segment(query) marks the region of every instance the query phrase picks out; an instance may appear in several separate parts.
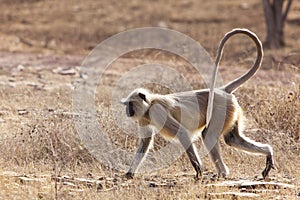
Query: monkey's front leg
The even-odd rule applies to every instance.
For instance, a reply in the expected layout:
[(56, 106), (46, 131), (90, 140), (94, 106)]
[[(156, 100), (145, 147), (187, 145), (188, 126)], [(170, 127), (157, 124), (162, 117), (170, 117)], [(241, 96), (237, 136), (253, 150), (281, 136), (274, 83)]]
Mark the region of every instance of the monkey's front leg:
[(168, 117), (166, 122), (165, 129), (171, 132), (172, 133), (176, 134), (176, 136), (179, 140), (179, 141), (184, 148), (188, 156), (190, 161), (196, 172), (195, 179), (197, 181), (202, 179), (203, 171), (202, 163), (195, 145), (193, 143), (190, 137), (187, 129), (186, 129), (178, 122), (173, 118), (172, 117)]
[(202, 175), (203, 169), (201, 161), (196, 148), (191, 139), (188, 130), (184, 127), (163, 108), (163, 107), (159, 105), (155, 106), (155, 105), (151, 107), (150, 112), (150, 116), (152, 120), (152, 123), (156, 126), (158, 130), (163, 130), (171, 135), (178, 138), (179, 141), (185, 150), (196, 172), (195, 180), (199, 180), (201, 178), (202, 180)]
[[(197, 150), (195, 146), (193, 145), (195, 144), (191, 144), (186, 150), (186, 152), (196, 172), (195, 179), (197, 181), (202, 178), (203, 173), (203, 169), (201, 161), (197, 152)], [(200, 175), (200, 178), (199, 177)]]
[(142, 138), (140, 140), (139, 146), (135, 154), (132, 162), (130, 167), (128, 171), (125, 175), (126, 178), (128, 179), (132, 179), (134, 175), (135, 172), (143, 159), (148, 152), (151, 144), (152, 139), (153, 141), (153, 136), (150, 137)]

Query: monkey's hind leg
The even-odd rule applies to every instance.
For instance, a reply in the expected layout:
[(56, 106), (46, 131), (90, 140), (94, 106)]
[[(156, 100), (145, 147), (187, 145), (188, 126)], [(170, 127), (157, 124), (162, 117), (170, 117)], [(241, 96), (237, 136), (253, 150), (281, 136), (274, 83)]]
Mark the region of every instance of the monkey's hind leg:
[(214, 164), (217, 171), (217, 176), (222, 178), (226, 177), (229, 173), (228, 167), (225, 164), (222, 158), (219, 142), (219, 138), (214, 137), (208, 138), (209, 137), (207, 128), (206, 127), (202, 133), (202, 139), (205, 146), (208, 151), (209, 149), (209, 153), (210, 157)]
[(273, 152), (271, 146), (267, 144), (262, 144), (249, 139), (241, 133), (238, 126), (238, 122), (236, 122), (232, 130), (226, 134), (224, 136), (225, 142), (230, 146), (232, 146), (251, 153), (260, 154), (266, 155), (266, 166), (262, 173), (263, 178), (265, 179), (268, 175), (270, 170), (275, 168), (274, 167), (273, 156)]

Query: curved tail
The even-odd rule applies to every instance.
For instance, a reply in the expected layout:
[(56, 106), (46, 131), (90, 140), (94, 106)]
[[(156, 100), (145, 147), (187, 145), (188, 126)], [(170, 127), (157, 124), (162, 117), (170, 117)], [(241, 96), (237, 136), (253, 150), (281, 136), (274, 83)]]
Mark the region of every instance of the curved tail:
[(232, 81), (224, 86), (224, 90), (229, 93), (230, 93), (234, 92), (237, 88), (248, 80), (254, 75), (261, 65), (263, 56), (263, 48), (261, 43), (257, 36), (252, 32), (246, 29), (234, 29), (234, 30), (226, 34), (219, 46), (218, 53), (219, 56), (216, 59), (215, 63), (217, 67), (218, 67), (221, 56), (222, 55), (223, 47), (226, 41), (227, 40), (232, 36), (236, 34), (240, 33), (244, 34), (248, 36), (255, 42), (257, 50), (257, 57), (255, 62), (249, 71), (240, 77)]
[(207, 108), (206, 123), (206, 127), (207, 127), (210, 121), (212, 113), (213, 106), (214, 92), (217, 71), (219, 64), (220, 60), (222, 56), (224, 46), (227, 40), (234, 35), (239, 34), (244, 34), (251, 38), (254, 42), (256, 44), (257, 52), (257, 57), (255, 62), (251, 68), (250, 70), (240, 77), (234, 80), (222, 87), (226, 92), (231, 93), (235, 91), (238, 87), (248, 80), (254, 75), (261, 65), (263, 56), (263, 48), (261, 43), (257, 36), (252, 32), (247, 29), (241, 29), (237, 28), (239, 29), (234, 29), (226, 34), (221, 41), (218, 48), (217, 55), (215, 60), (213, 73), (211, 82), (210, 86), (208, 104)]

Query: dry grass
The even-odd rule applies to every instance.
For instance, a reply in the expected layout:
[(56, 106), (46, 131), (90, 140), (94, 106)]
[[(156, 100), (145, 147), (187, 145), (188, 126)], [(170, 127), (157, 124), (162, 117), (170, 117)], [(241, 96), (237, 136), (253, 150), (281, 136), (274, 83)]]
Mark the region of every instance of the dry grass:
[[(1, 163), (0, 180), (0, 196), (7, 198), (39, 198), (44, 199), (53, 198), (78, 199), (85, 198), (89, 199), (134, 198), (155, 198), (166, 199), (173, 198), (182, 199), (225, 198), (238, 197), (240, 190), (245, 196), (249, 193), (261, 195), (259, 198), (296, 198), (300, 190), (269, 185), (244, 188), (234, 187), (214, 187), (208, 185), (220, 182), (210, 178), (214, 173), (214, 169), (208, 158), (204, 158), (205, 176), (202, 184), (193, 181), (193, 170), (185, 154), (169, 167), (151, 174), (140, 174), (133, 180), (125, 181), (120, 177), (123, 173), (105, 167), (98, 161), (93, 158), (80, 141), (73, 123), (71, 106), (72, 90), (69, 85), (77, 76), (64, 76), (53, 73), (51, 68), (45, 69), (37, 69), (33, 67), (28, 67), (18, 75), (14, 76), (15, 82), (30, 80), (34, 83), (38, 83), (38, 76), (47, 77), (43, 86), (32, 88), (32, 85), (22, 84), (12, 87), (8, 85), (1, 85), (1, 118), (5, 121), (0, 123), (2, 132), (0, 150)], [(272, 86), (272, 84), (264, 84), (258, 80), (259, 85), (247, 84), (237, 91), (238, 98), (249, 121), (245, 134), (258, 141), (270, 143), (274, 148), (277, 171), (271, 171), (270, 180), (289, 184), (299, 187), (299, 181), (300, 167), (297, 158), (300, 152), (299, 133), (299, 89), (295, 86), (279, 84), (281, 86)], [(255, 157), (235, 150), (226, 146), (222, 142), (223, 152), (226, 163), (232, 172), (227, 180), (258, 180), (266, 158), (259, 156)], [(106, 130), (112, 140), (118, 147), (133, 152), (137, 144), (136, 138), (127, 135), (115, 126), (113, 117), (111, 116), (109, 99), (97, 99), (99, 120)], [(153, 149), (158, 149), (166, 144), (162, 139), (158, 138)], [(110, 98), (111, 85), (106, 85), (107, 91), (100, 96)], [(7, 70), (7, 75), (1, 77), (4, 82), (9, 78), (9, 74), (15, 69)], [(128, 62), (121, 59), (112, 69), (120, 64)], [(53, 82), (59, 82), (62, 87), (54, 87)], [(297, 76), (290, 75), (291, 81), (296, 80)], [(260, 74), (267, 74), (271, 71), (260, 71)], [(116, 81), (121, 74), (116, 75)], [(242, 198), (256, 198), (250, 196)], [(189, 79), (193, 81), (193, 76)]]

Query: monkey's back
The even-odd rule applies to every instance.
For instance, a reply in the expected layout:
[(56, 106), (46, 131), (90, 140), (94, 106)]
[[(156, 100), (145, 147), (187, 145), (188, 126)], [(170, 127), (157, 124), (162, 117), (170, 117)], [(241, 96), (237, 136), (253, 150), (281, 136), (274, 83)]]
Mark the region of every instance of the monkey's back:
[[(178, 121), (187, 129), (192, 133), (202, 131), (205, 126), (206, 120), (206, 115), (208, 100), (209, 92), (207, 88), (203, 90), (198, 90), (178, 93), (166, 95), (175, 100), (172, 107), (171, 113), (174, 118)], [(234, 95), (226, 92), (220, 89), (215, 89), (215, 92), (213, 106), (213, 113), (212, 120), (218, 122), (218, 125), (222, 127), (222, 133), (228, 132), (238, 118), (238, 110), (240, 109), (236, 99)]]

